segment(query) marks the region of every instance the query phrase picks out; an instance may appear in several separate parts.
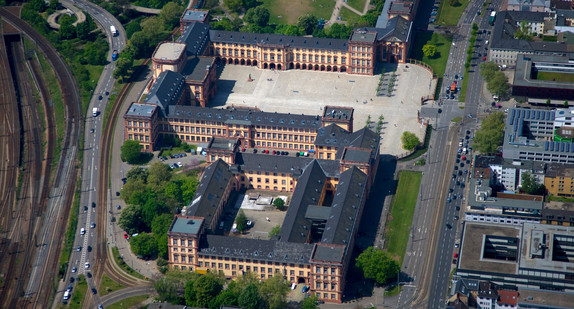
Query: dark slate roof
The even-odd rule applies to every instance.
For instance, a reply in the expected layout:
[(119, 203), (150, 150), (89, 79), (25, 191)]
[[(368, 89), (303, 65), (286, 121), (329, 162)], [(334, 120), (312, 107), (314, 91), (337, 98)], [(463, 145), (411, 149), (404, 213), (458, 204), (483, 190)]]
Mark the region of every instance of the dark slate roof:
[(184, 67), (182, 70), (182, 74), (185, 78), (185, 80), (190, 81), (197, 81), (201, 82), (206, 79), (209, 71), (210, 66), (214, 64), (214, 57), (200, 57), (192, 56), (188, 58)]
[(395, 16), (387, 21), (385, 28), (372, 28), (370, 27), (358, 29), (356, 31), (362, 30), (370, 32), (372, 31), (377, 32), (377, 40), (380, 41), (384, 40), (387, 41), (392, 41), (407, 42), (411, 39), (410, 37), (412, 30), (412, 22), (406, 19), (401, 16)]
[(544, 22), (544, 18), (548, 16), (548, 13), (542, 12), (520, 11), (507, 11), (507, 16), (508, 16), (519, 23), (521, 22), (519, 21), (536, 22)]
[(186, 51), (188, 55), (203, 55), (204, 51), (208, 44), (209, 38), (209, 26), (206, 24), (195, 22), (187, 26), (182, 34), (178, 39), (178, 42), (186, 43)]
[(186, 9), (183, 14), (181, 18), (182, 21), (195, 22), (193, 21), (200, 22), (201, 22), (205, 20), (207, 16), (208, 12), (208, 11), (203, 10), (191, 9)]
[(210, 226), (213, 219), (213, 214), (220, 202), (222, 195), (230, 180), (231, 180), (232, 174), (229, 169), (229, 165), (220, 159), (219, 159), (206, 168), (197, 188), (193, 199), (189, 205), (185, 216), (205, 217), (205, 223), (206, 227)]
[(490, 46), (491, 49), (511, 50), (515, 50), (527, 53), (531, 53), (535, 51), (555, 52), (568, 53), (568, 48), (567, 44), (555, 42), (544, 42), (521, 40), (513, 38), (517, 28), (520, 23), (520, 19), (516, 19), (523, 13), (532, 13), (530, 12), (503, 11), (498, 13), (492, 35)]
[(255, 45), (261, 43), (268, 45), (287, 45), (292, 47), (335, 50), (348, 51), (348, 40), (342, 39), (317, 38), (311, 37), (303, 37), (274, 34), (251, 33), (216, 30), (210, 30), (210, 39), (212, 42), (227, 43), (250, 44)]
[[(238, 152), (236, 153), (235, 162), (241, 171), (256, 171), (291, 174), (296, 177), (301, 176), (305, 167), (309, 165), (313, 158), (305, 157), (283, 156), (279, 157), (267, 154), (258, 154)], [(316, 159), (323, 171), (327, 177), (339, 177), (340, 163), (336, 160), (323, 160)]]
[(351, 147), (372, 149), (373, 150), (370, 155), (373, 158), (378, 155), (377, 150), (380, 140), (379, 135), (371, 130), (366, 128), (363, 128), (355, 132), (351, 133), (334, 124), (332, 124), (318, 130), (315, 142), (315, 146), (325, 146), (338, 147), (336, 159), (341, 159), (345, 147)]
[(233, 123), (241, 121), (248, 125), (258, 125), (275, 126), (297, 128), (302, 128), (314, 130), (321, 128), (321, 121), (319, 116), (313, 116), (298, 114), (272, 113), (267, 112), (239, 109), (221, 109), (207, 108), (196, 106), (189, 106), (178, 105), (169, 107), (168, 112), (169, 117), (182, 119), (216, 121), (220, 122)]
[(346, 250), (345, 246), (341, 246), (324, 244), (317, 244), (313, 253), (312, 257), (313, 261), (321, 261), (333, 263), (342, 263)]
[(266, 240), (246, 238), (239, 238), (208, 234), (202, 238), (200, 244), (199, 255), (205, 255), (218, 256), (234, 258), (239, 258), (298, 264), (308, 264), (312, 253), (313, 245), (304, 243), (284, 242), (273, 240)]
[(371, 156), (372, 151), (370, 149), (368, 150), (352, 148), (348, 148), (344, 151), (342, 159), (340, 160), (347, 161), (365, 163), (369, 163)]
[(318, 162), (314, 159), (304, 170), (303, 174), (299, 179), (291, 199), (290, 205), (288, 209), (279, 235), (282, 242), (292, 242), (303, 243), (307, 241), (308, 235), (311, 229), (311, 221), (305, 217), (306, 212), (309, 205), (317, 205), (321, 196), (326, 176), (323, 172)]
[(504, 161), (503, 157), (497, 156), (488, 156), (480, 155), (475, 157), (474, 164), (475, 168), (488, 168), (493, 164), (497, 164), (502, 165)]
[(151, 88), (144, 101), (145, 103), (156, 104), (165, 112), (168, 107), (175, 104), (180, 98), (183, 93), (185, 81), (182, 75), (176, 72), (171, 71), (163, 71), (158, 77)]
[(127, 116), (148, 117), (151, 117), (154, 111), (156, 110), (157, 106), (156, 104), (134, 103), (132, 103), (128, 110), (125, 114)]
[(360, 208), (363, 204), (363, 199), (366, 199), (365, 191), (367, 175), (354, 166), (342, 173), (337, 186), (331, 207), (331, 212), (329, 218), (326, 223), (321, 242), (324, 243), (348, 245), (353, 236), (352, 233), (355, 229), (355, 225), (359, 224), (360, 218), (359, 216)]

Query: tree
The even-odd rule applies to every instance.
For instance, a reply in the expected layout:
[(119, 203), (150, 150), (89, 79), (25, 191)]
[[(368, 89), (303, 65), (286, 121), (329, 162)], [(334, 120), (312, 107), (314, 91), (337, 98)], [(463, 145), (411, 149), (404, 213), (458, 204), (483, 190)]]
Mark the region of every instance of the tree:
[(301, 304), (301, 308), (304, 309), (315, 309), (319, 308), (316, 302), (317, 302), (318, 298), (316, 295), (313, 295), (313, 296), (305, 298), (302, 302)]
[(245, 214), (242, 210), (239, 210), (238, 214), (235, 221), (237, 224), (237, 229), (240, 231), (238, 232), (243, 232), (247, 227), (247, 218)]
[[(134, 48), (135, 56), (136, 60), (144, 57), (148, 57), (150, 52), (151, 46), (149, 37), (144, 30), (136, 32), (132, 34), (127, 46), (133, 46)], [(117, 67), (117, 62), (116, 65)]]
[(500, 71), (497, 71), (491, 79), (491, 80), (487, 82), (487, 90), (492, 93), (500, 97), (504, 97), (507, 96), (510, 86), (508, 82), (508, 79), (504, 73)]
[(317, 28), (318, 22), (318, 18), (313, 15), (308, 14), (306, 15), (300, 16), (298, 19), (297, 26), (302, 29), (305, 33), (306, 34), (312, 34), (316, 26)]
[(269, 21), (270, 14), (268, 9), (262, 6), (252, 8), (248, 9), (244, 16), (244, 21), (245, 21), (251, 24), (254, 24), (260, 27), (266, 27)]
[(128, 204), (135, 205), (141, 205), (143, 201), (142, 198), (145, 195), (146, 187), (145, 183), (141, 180), (135, 180), (131, 181), (128, 181), (122, 188), (120, 192), (120, 198)]
[(137, 256), (146, 259), (156, 259), (158, 252), (158, 248), (156, 239), (153, 235), (146, 233), (141, 233), (134, 237), (130, 238), (130, 243), (132, 252)]
[(213, 303), (213, 305), (219, 308), (222, 306), (237, 306), (238, 304), (238, 296), (235, 292), (228, 289), (218, 294)]
[(60, 26), (59, 33), (61, 39), (71, 39), (75, 37), (76, 33), (76, 27), (72, 24), (75, 20), (75, 18), (69, 15), (65, 14), (60, 17), (59, 22)]
[(167, 2), (163, 7), (160, 12), (159, 17), (164, 23), (166, 29), (173, 29), (178, 23), (183, 11), (183, 7), (178, 4), (179, 3), (173, 2)]
[(423, 52), (426, 57), (431, 58), (435, 56), (437, 49), (436, 45), (430, 44), (425, 44), (422, 49)]
[(92, 65), (102, 65), (106, 64), (107, 58), (106, 60), (107, 50), (102, 48), (96, 44), (92, 42), (87, 42), (84, 47), (84, 51), (82, 59), (83, 62)]
[(145, 224), (146, 230), (151, 230), (152, 222), (155, 217), (168, 212), (169, 210), (165, 205), (165, 203), (155, 198), (155, 194), (152, 193), (142, 206), (142, 223)]
[(457, 7), (461, 5), (462, 4), (458, 1), (460, 0), (449, 0), (449, 2), (450, 6)]
[(223, 0), (224, 5), (231, 11), (234, 12), (239, 12), (241, 8), (242, 4), (242, 0)]
[(142, 155), (141, 150), (141, 146), (138, 140), (128, 140), (124, 142), (124, 143), (121, 147), (121, 157), (122, 161), (128, 162), (129, 164), (133, 164), (138, 163)]
[(172, 172), (169, 165), (165, 164), (161, 162), (155, 162), (150, 166), (149, 170), (149, 174), (147, 180), (150, 189), (151, 189), (155, 192), (160, 192), (164, 191), (166, 184), (170, 181), (172, 176)]
[(546, 101), (546, 105), (549, 106), (550, 106), (551, 102), (552, 101), (548, 98)]
[(161, 40), (163, 31), (165, 30), (164, 23), (161, 19), (155, 16), (153, 16), (142, 20), (140, 24), (143, 32), (147, 35), (150, 40), (149, 44), (155, 47), (160, 40)]
[(542, 184), (538, 184), (538, 180), (535, 176), (528, 172), (523, 172), (525, 173), (521, 173), (522, 182), (521, 185), (521, 189), (528, 194), (535, 195), (544, 195), (545, 191), (545, 186)]
[(130, 58), (121, 57), (115, 62), (116, 68), (113, 73), (113, 77), (117, 79), (122, 79), (122, 80), (128, 77), (129, 77), (129, 72), (132, 70), (133, 66), (133, 60), (130, 61)]
[(279, 226), (281, 225), (277, 225), (273, 227), (269, 233), (268, 235), (271, 239), (271, 237), (279, 235), (281, 227)]
[(141, 226), (142, 222), (141, 215), (141, 206), (137, 205), (129, 205), (122, 210), (118, 223), (119, 226), (129, 234), (133, 234), (141, 231)]
[(381, 285), (392, 279), (396, 278), (400, 270), (398, 263), (391, 258), (387, 253), (379, 249), (375, 249), (374, 247), (369, 247), (356, 258), (356, 266), (363, 271), (364, 277), (375, 280), (377, 284)]
[(147, 180), (148, 174), (148, 170), (140, 167), (132, 167), (128, 172), (126, 176), (128, 182), (131, 181), (136, 181), (140, 180), (144, 182), (144, 184)]
[(567, 100), (565, 102), (564, 100), (563, 106), (564, 104), (564, 108), (568, 108), (569, 106), (569, 104)]
[(238, 305), (244, 309), (255, 309), (264, 308), (264, 300), (260, 297), (259, 293), (255, 284), (250, 284), (240, 293), (238, 300)]
[(493, 62), (488, 62), (480, 64), (480, 73), (481, 75), (487, 82), (493, 78), (495, 73), (499, 70), (498, 66)]
[(284, 210), (283, 209), (285, 205), (285, 201), (281, 198), (275, 198), (273, 201), (273, 206), (280, 210)]
[[(180, 280), (176, 280), (168, 276), (163, 276), (154, 282), (154, 288), (158, 294), (158, 298), (160, 301), (164, 301), (175, 304), (176, 303), (183, 303), (185, 300), (178, 295), (178, 291), (184, 288), (186, 284)], [(195, 274), (193, 271), (191, 274)]]
[(255, 7), (260, 4), (257, 0), (243, 0), (243, 7), (247, 9), (254, 7)]
[(514, 34), (514, 38), (516, 39), (525, 40), (531, 41), (534, 34), (531, 33), (530, 28), (526, 21), (521, 21), (519, 26), (516, 30)]
[(262, 282), (261, 286), (259, 288), (260, 295), (265, 299), (269, 305), (269, 308), (283, 308), (286, 304), (286, 297), (290, 289), (290, 284), (281, 273), (276, 273), (274, 276)]
[(195, 281), (193, 285), (193, 289), (195, 293), (195, 306), (200, 307), (210, 307), (210, 303), (215, 300), (216, 296), (221, 292), (223, 288), (223, 284), (222, 280), (212, 273), (207, 273)]
[(134, 33), (142, 30), (141, 26), (138, 20), (134, 20), (130, 22), (125, 26), (126, 35), (129, 41), (131, 38)]
[(405, 131), (401, 137), (401, 140), (403, 144), (403, 148), (407, 150), (413, 151), (414, 150), (420, 145), (420, 141), (417, 136), (413, 133), (411, 132)]
[(504, 136), (504, 121), (505, 117), (504, 113), (500, 112), (495, 112), (484, 119), (479, 130), (476, 131), (475, 137), (473, 141), (476, 148), (479, 152), (486, 154), (495, 154), (498, 148), (502, 144)]

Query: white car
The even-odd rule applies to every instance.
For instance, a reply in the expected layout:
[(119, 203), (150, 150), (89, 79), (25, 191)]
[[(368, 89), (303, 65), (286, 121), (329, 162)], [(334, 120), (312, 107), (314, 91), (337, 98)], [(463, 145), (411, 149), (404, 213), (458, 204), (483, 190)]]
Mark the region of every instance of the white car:
[(85, 235), (86, 231), (85, 228), (81, 228), (80, 233), (81, 235)]
[(76, 273), (77, 272), (77, 268), (75, 267), (73, 267), (71, 271), (72, 273)]
[(90, 263), (88, 262), (85, 263), (85, 268), (88, 269), (89, 269), (90, 265)]
[(181, 162), (178, 162), (176, 163), (178, 167), (182, 167), (183, 166)]

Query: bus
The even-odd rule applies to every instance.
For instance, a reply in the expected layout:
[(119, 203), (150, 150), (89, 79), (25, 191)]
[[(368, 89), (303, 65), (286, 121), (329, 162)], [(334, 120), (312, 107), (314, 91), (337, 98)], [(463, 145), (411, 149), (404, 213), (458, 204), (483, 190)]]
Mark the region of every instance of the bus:
[(116, 28), (114, 27), (116, 26), (110, 26), (110, 31), (111, 29), (112, 36), (117, 36), (118, 34), (118, 32)]
[(496, 16), (496, 11), (492, 11), (489, 18), (489, 23), (492, 27), (494, 24), (494, 23)]

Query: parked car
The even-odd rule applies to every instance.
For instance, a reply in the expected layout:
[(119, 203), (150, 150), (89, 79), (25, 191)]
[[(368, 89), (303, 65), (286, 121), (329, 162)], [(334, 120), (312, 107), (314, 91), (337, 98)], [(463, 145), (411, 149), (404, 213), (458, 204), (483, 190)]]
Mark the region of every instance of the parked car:
[(80, 233), (81, 235), (85, 235), (86, 231), (85, 228), (81, 228)]
[(76, 273), (77, 272), (77, 268), (75, 267), (73, 267), (71, 271), (72, 273)]

